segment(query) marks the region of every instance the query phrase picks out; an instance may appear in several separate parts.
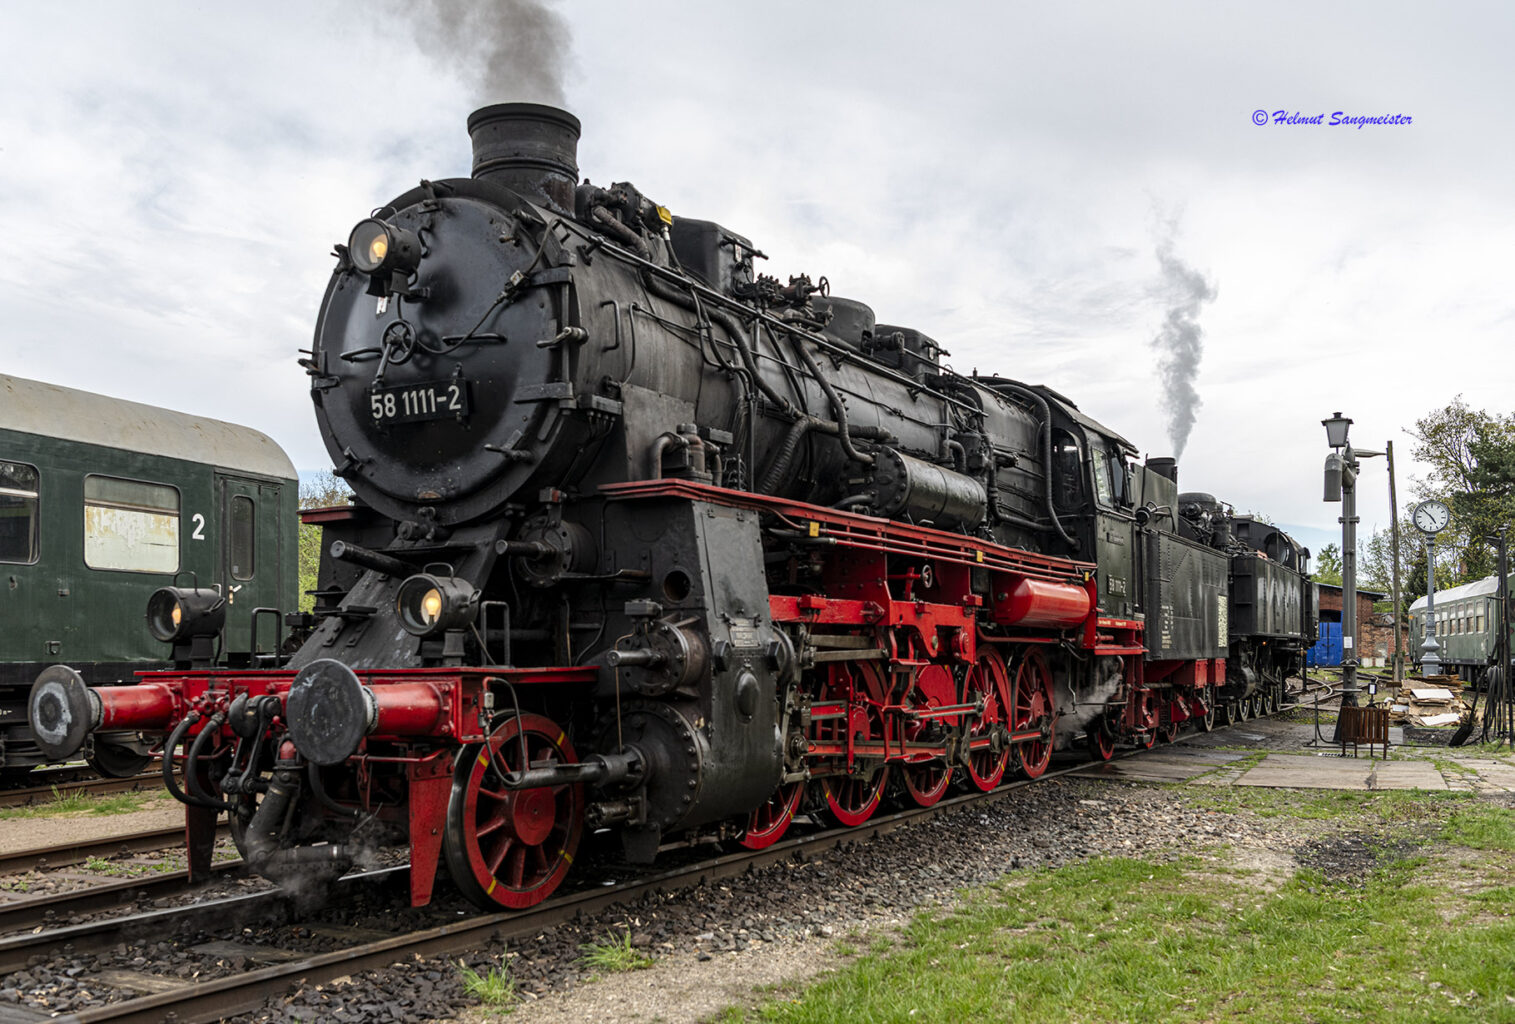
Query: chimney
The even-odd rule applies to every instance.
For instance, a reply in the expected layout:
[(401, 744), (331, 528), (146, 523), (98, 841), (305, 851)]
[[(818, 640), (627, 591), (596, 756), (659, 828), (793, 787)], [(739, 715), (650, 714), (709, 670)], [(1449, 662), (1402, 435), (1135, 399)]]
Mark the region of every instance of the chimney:
[(1169, 457), (1155, 457), (1147, 459), (1146, 464), (1147, 468), (1177, 485), (1177, 459)]
[(509, 103), (481, 107), (467, 118), (473, 149), (473, 177), (509, 188), (528, 200), (571, 216), (574, 209), (574, 191), (578, 181), (576, 150), (581, 128), (579, 120), (570, 113), (551, 106), (527, 103)]

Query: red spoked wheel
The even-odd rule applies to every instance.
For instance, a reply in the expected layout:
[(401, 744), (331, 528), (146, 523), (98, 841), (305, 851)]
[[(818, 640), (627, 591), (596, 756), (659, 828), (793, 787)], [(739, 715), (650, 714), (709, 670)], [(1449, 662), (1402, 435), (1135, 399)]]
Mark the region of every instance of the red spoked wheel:
[(746, 830), (736, 842), (739, 846), (751, 850), (765, 849), (777, 841), (787, 832), (803, 799), (805, 784), (801, 781), (779, 787), (770, 799), (751, 813)]
[(1090, 722), (1088, 726), (1087, 739), (1090, 753), (1092, 758), (1097, 761), (1109, 761), (1113, 756), (1115, 746), (1112, 723), (1108, 715)]
[(1013, 691), (1014, 708), (1011, 725), (1015, 733), (1037, 729), (1041, 730), (1042, 738), (1017, 744), (1016, 749), (1020, 769), (1026, 777), (1034, 779), (1042, 775), (1049, 765), (1054, 743), (1055, 701), (1052, 676), (1041, 653), (1034, 649), (1027, 652), (1018, 665)]
[(921, 807), (929, 807), (938, 803), (947, 791), (951, 777), (950, 769), (940, 761), (908, 763), (902, 767), (902, 780), (906, 790), (915, 804)]
[(870, 771), (865, 769), (862, 774), (826, 776), (820, 779), (819, 783), (828, 814), (837, 824), (847, 827), (859, 825), (867, 821), (878, 808), (888, 780), (888, 765), (882, 763)]
[(1180, 723), (1175, 715), (1175, 711), (1183, 711), (1179, 704), (1179, 698), (1168, 702), (1161, 722), (1157, 731), (1157, 738), (1164, 743), (1172, 743), (1176, 741), (1180, 731)]
[[(923, 807), (934, 806), (945, 795), (951, 780), (951, 768), (943, 757), (932, 754), (909, 754), (900, 771), (905, 790), (916, 805)], [(920, 710), (956, 704), (956, 686), (949, 669), (935, 664), (923, 667), (916, 675), (907, 698), (909, 707)], [(907, 743), (935, 740), (940, 743), (942, 727), (956, 727), (958, 715), (935, 722), (906, 721), (903, 731)]]
[[(817, 722), (817, 742), (844, 744), (850, 735), (854, 743), (884, 743), (884, 725), (878, 709), (886, 688), (881, 672), (870, 663), (831, 663), (821, 700), (848, 702), (845, 717)], [(822, 776), (816, 782), (829, 816), (838, 824), (849, 827), (862, 824), (877, 810), (888, 782), (888, 764), (880, 757), (859, 757), (851, 768), (840, 758), (832, 759), (830, 767), (834, 774)]]
[(1151, 749), (1156, 743), (1159, 726), (1159, 714), (1155, 695), (1150, 691), (1141, 691), (1137, 697), (1136, 718), (1134, 725), (1134, 738), (1137, 746), (1146, 749)]
[[(471, 744), (460, 749), (446, 817), (443, 850), (452, 879), (470, 901), (485, 909), (530, 907), (544, 900), (557, 888), (570, 867), (582, 833), (585, 800), (581, 783), (512, 791), (505, 789), (496, 772), (574, 763), (578, 760), (561, 727), (542, 715), (527, 714), (507, 719), (484, 744)], [(521, 734), (526, 738), (523, 756)]]
[(1008, 727), (1010, 702), (1008, 671), (1002, 657), (989, 645), (981, 644), (978, 660), (968, 669), (965, 686), (964, 704), (983, 699), (983, 710), (966, 730), (969, 749), (967, 777), (974, 788), (986, 793), (999, 785), (1008, 766), (1011, 752), (1007, 745), (995, 743), (995, 733)]
[(1207, 685), (1200, 694), (1196, 695), (1191, 702), (1190, 711), (1191, 719), (1194, 723), (1197, 730), (1201, 732), (1210, 732), (1215, 727), (1217, 716), (1217, 703), (1214, 685)]

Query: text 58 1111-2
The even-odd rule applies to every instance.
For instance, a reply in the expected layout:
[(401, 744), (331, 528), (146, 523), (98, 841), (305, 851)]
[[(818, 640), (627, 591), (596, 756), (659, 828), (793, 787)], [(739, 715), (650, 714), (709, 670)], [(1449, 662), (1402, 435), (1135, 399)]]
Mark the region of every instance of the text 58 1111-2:
[(468, 393), (463, 382), (454, 380), (374, 389), (369, 394), (370, 410), (375, 423), (396, 423), (461, 416), (468, 414)]

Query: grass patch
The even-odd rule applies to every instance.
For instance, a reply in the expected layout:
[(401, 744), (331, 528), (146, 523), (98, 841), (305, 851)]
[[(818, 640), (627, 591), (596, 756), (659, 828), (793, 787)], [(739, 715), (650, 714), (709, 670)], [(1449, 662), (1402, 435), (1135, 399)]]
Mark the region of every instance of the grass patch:
[(146, 863), (127, 862), (121, 863), (97, 856), (88, 858), (82, 866), (87, 870), (100, 874), (116, 877), (137, 877), (160, 874), (165, 874), (184, 869), (183, 859), (171, 859)]
[(487, 1006), (500, 1007), (513, 1003), (516, 999), (516, 984), (508, 969), (501, 967), (490, 968), (481, 973), (469, 967), (460, 960), (457, 965), (459, 975), (465, 992)]
[(1187, 801), (1197, 807), (1227, 813), (1251, 813), (1262, 818), (1290, 817), (1306, 820), (1331, 820), (1406, 824), (1441, 818), (1446, 814), (1442, 805), (1472, 801), (1472, 794), (1447, 791), (1288, 790), (1257, 787), (1183, 787)]
[(1515, 976), (1506, 967), (1515, 924), (1497, 913), (1515, 897), (1511, 888), (1485, 890), (1466, 905), (1438, 900), (1424, 861), (1399, 861), (1372, 872), (1362, 884), (1338, 885), (1313, 872), (1301, 872), (1272, 893), (1261, 892), (1238, 875), (1191, 859), (1168, 865), (1127, 859), (1102, 859), (1031, 874), (975, 892), (957, 910), (918, 914), (893, 951), (862, 956), (793, 1000), (764, 1003), (747, 1019), (804, 1024), (838, 1022), (991, 1020), (1048, 1024), (1103, 1021), (1246, 1021), (1251, 1024), (1295, 1022), (1515, 1021)]
[(27, 806), (0, 809), (0, 820), (34, 818), (85, 812), (95, 815), (111, 815), (140, 810), (148, 798), (143, 794), (94, 795), (81, 792), (61, 794), (54, 787), (52, 800)]
[(580, 962), (593, 969), (610, 973), (616, 973), (648, 968), (653, 965), (653, 959), (632, 947), (631, 935), (628, 930), (618, 938), (608, 936), (605, 942), (581, 945)]
[(1515, 851), (1515, 811), (1508, 808), (1479, 803), (1470, 803), (1454, 810), (1443, 831), (1442, 838), (1457, 845), (1483, 850)]
[[(1437, 770), (1445, 775), (1449, 773), (1467, 776), (1475, 777), (1479, 774), (1473, 769), (1458, 761), (1450, 758), (1431, 755), (1428, 759)], [(1404, 758), (1408, 759), (1421, 759), (1419, 758)]]

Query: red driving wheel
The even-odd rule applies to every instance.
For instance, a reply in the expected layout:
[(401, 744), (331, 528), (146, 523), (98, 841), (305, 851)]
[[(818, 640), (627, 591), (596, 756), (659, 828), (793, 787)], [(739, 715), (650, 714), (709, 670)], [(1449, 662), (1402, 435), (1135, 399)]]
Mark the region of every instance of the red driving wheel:
[(1176, 741), (1180, 731), (1180, 723), (1175, 714), (1175, 710), (1182, 711), (1177, 698), (1167, 703), (1165, 719), (1158, 728), (1158, 738), (1164, 743), (1172, 743)]
[(1022, 658), (1017, 669), (1013, 690), (1015, 704), (1012, 720), (1012, 730), (1017, 733), (1034, 729), (1042, 730), (1042, 738), (1023, 742), (1016, 746), (1021, 771), (1029, 778), (1036, 778), (1044, 773), (1049, 764), (1053, 748), (1055, 721), (1055, 699), (1052, 676), (1041, 653), (1033, 648)]
[(1089, 722), (1087, 735), (1090, 754), (1096, 761), (1109, 761), (1113, 756), (1115, 743), (1112, 728), (1112, 724), (1108, 716), (1103, 716)]
[(1159, 726), (1159, 715), (1155, 695), (1150, 691), (1140, 691), (1137, 706), (1137, 721), (1135, 727), (1135, 739), (1137, 746), (1150, 750), (1157, 741)]
[[(830, 664), (822, 700), (848, 702), (845, 717), (817, 722), (817, 741), (843, 743), (850, 737), (854, 743), (884, 743), (883, 723), (877, 707), (883, 700), (885, 686), (881, 672), (873, 664), (840, 662)], [(816, 782), (829, 816), (838, 824), (849, 827), (861, 824), (869, 819), (878, 808), (888, 781), (888, 764), (880, 757), (860, 758), (851, 766), (837, 758), (830, 766), (834, 774), (822, 776)]]
[(805, 785), (803, 781), (779, 787), (770, 799), (751, 813), (746, 830), (736, 842), (739, 846), (751, 850), (764, 849), (776, 842), (787, 832), (802, 801)]
[(989, 644), (980, 644), (978, 660), (968, 669), (963, 703), (972, 703), (982, 699), (984, 704), (983, 710), (971, 723), (967, 731), (969, 751), (967, 776), (974, 788), (986, 792), (999, 785), (1007, 768), (1011, 751), (1007, 745), (999, 744), (996, 752), (994, 738), (995, 731), (1008, 728), (1010, 703), (1008, 673), (1003, 658)]
[(443, 851), (452, 879), (469, 900), (486, 909), (531, 907), (545, 899), (557, 888), (570, 867), (582, 833), (585, 802), (582, 784), (552, 786), (512, 791), (504, 787), (497, 773), (578, 761), (563, 731), (554, 721), (535, 713), (509, 717), (484, 744), (470, 744), (459, 751), (446, 818)]
[[(901, 771), (904, 786), (914, 803), (922, 807), (934, 806), (945, 795), (951, 780), (951, 768), (941, 756), (908, 754)], [(956, 686), (950, 671), (943, 666), (934, 664), (923, 667), (916, 676), (908, 697), (909, 706), (920, 709), (956, 704)], [(904, 725), (906, 743), (925, 739), (936, 725), (911, 721)], [(942, 725), (953, 727), (957, 724), (958, 716), (941, 720)]]

